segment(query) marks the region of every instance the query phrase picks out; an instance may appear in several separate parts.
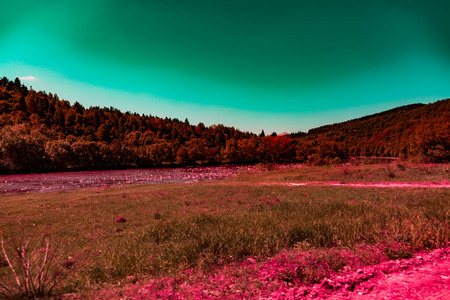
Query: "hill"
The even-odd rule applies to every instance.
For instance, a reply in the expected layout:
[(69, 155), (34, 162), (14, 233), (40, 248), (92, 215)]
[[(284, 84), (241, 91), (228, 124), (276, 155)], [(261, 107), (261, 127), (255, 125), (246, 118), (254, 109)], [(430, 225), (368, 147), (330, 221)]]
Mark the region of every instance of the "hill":
[(338, 143), (353, 156), (364, 156), (397, 157), (404, 159), (426, 160), (432, 162), (440, 162), (449, 161), (450, 157), (450, 98), (429, 104), (414, 104), (395, 108), (387, 111), (340, 123), (324, 126), (309, 130), (304, 140), (308, 144), (314, 144), (318, 141), (330, 141)]
[(29, 89), (16, 78), (13, 82), (4, 77), (0, 81), (0, 172), (31, 172), (165, 166), (203, 164), (290, 162), (300, 162), (309, 161), (316, 164), (339, 163), (350, 155), (389, 156), (437, 162), (450, 161), (450, 100), (443, 100), (428, 105), (418, 104), (401, 107), (358, 119), (312, 129), (307, 133), (300, 132), (287, 135), (258, 135), (219, 124), (207, 127), (202, 123), (195, 125), (180, 120), (120, 111), (114, 108), (84, 107), (78, 102), (71, 104), (66, 100), (62, 100), (55, 94)]

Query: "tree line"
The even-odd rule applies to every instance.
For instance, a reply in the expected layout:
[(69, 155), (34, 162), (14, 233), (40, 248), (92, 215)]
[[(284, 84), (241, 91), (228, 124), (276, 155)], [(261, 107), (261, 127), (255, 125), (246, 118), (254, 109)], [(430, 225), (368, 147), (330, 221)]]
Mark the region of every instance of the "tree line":
[(188, 121), (120, 111), (112, 107), (107, 108), (93, 107), (85, 108), (80, 103), (59, 99), (58, 95), (30, 89), (23, 85), (17, 77), (13, 82), (4, 77), (0, 81), (0, 172), (24, 172), (103, 169), (206, 164), (238, 164), (304, 162), (319, 164), (341, 163), (351, 155), (384, 156), (393, 156), (441, 162), (450, 160), (450, 140), (449, 101), (445, 100), (428, 105), (414, 105), (359, 119), (313, 129), (306, 133), (302, 132), (278, 135), (274, 133), (270, 135), (249, 133), (220, 124), (207, 127), (202, 123), (194, 125)]

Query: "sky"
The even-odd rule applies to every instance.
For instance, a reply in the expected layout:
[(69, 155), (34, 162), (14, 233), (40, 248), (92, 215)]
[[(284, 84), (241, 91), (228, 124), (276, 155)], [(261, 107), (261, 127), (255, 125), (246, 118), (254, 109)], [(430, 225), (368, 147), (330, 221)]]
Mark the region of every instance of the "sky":
[(75, 1), (53, 0), (0, 0), (0, 77), (21, 78), (22, 83), (35, 89), (58, 94), (59, 98), (79, 102), (87, 108), (91, 106), (110, 107), (141, 114), (189, 120), (191, 124), (203, 123), (207, 126), (221, 124), (252, 132), (297, 132), (328, 124), (345, 121), (407, 104), (432, 102), (450, 97), (450, 0), (366, 0), (362, 1), (332, 0), (214, 0), (79, 0)]

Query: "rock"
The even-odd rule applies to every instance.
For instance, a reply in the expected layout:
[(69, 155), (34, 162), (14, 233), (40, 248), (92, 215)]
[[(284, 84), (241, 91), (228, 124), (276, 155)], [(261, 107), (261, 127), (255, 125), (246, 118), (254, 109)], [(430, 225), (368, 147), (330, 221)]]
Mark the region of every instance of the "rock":
[(134, 276), (128, 276), (127, 278), (127, 282), (129, 282), (134, 284), (139, 280)]
[(332, 284), (332, 281), (329, 279), (328, 278), (324, 279), (320, 284), (320, 287), (323, 288), (328, 289), (332, 289), (334, 288)]
[(252, 258), (249, 258), (247, 259), (250, 264), (256, 264), (256, 260)]

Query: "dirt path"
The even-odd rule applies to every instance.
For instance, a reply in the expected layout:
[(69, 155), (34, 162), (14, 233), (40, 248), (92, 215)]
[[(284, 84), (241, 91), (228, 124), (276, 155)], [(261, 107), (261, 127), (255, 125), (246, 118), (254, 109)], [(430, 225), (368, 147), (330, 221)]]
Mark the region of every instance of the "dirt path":
[(348, 299), (450, 299), (450, 248), (444, 248), (409, 259), (385, 262), (379, 265), (364, 267), (352, 273), (343, 274), (330, 279), (326, 279), (320, 284), (315, 285), (304, 290), (304, 298), (316, 298), (341, 300)]
[(386, 188), (450, 188), (450, 182), (446, 181), (438, 182), (377, 182), (355, 183), (346, 183), (334, 181), (312, 181), (310, 182), (289, 182), (285, 183), (281, 182), (266, 182), (261, 185), (273, 185), (296, 186), (328, 186), (351, 187), (357, 187), (355, 188), (363, 187)]

